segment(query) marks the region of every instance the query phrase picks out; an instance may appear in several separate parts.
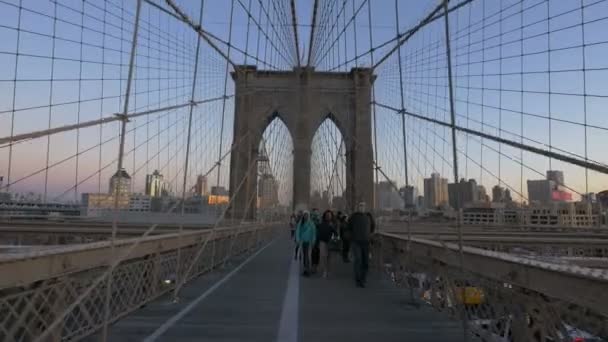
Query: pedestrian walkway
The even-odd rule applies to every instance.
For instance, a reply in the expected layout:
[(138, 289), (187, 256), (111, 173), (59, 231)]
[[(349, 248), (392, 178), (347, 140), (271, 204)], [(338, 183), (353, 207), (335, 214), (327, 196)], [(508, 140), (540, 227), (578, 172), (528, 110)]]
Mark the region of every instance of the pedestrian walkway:
[(341, 259), (335, 258), (333, 271), (327, 279), (319, 277), (302, 278), (298, 274), (298, 263), (293, 261), (293, 246), (286, 236), (277, 239), (254, 256), (237, 260), (224, 270), (201, 277), (183, 289), (180, 302), (176, 304), (170, 302), (170, 297), (160, 299), (124, 318), (110, 328), (110, 341), (136, 341), (140, 340), (157, 341), (295, 341), (430, 341), (444, 342), (462, 341), (463, 337), (460, 324), (424, 305), (417, 307), (407, 304), (407, 293), (402, 289), (398, 289), (379, 274), (371, 272), (366, 289), (356, 288), (352, 276), (352, 264), (344, 264)]

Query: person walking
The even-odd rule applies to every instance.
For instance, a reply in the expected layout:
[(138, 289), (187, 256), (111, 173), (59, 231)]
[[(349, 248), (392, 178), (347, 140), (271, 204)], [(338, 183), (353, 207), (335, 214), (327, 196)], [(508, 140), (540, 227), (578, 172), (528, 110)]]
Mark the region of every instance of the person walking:
[(329, 245), (331, 240), (337, 233), (334, 218), (333, 212), (330, 210), (326, 210), (322, 216), (321, 222), (318, 227), (317, 235), (317, 239), (319, 244), (319, 267), (323, 277), (327, 278), (331, 263), (331, 253), (329, 249)]
[(375, 229), (375, 224), (371, 213), (366, 212), (366, 206), (365, 202), (360, 202), (357, 207), (357, 209), (350, 217), (348, 223), (348, 227), (352, 234), (352, 249), (354, 257), (354, 274), (356, 286), (362, 288), (366, 286), (367, 275), (369, 264), (369, 244), (370, 238)]
[(349, 263), (350, 259), (349, 255), (350, 253), (351, 237), (352, 235), (349, 229), (347, 221), (347, 216), (339, 211), (338, 216), (339, 234), (341, 242), (341, 253), (344, 263)]
[[(311, 271), (313, 274), (317, 272), (320, 260), (320, 255), (319, 242), (317, 239), (311, 247)], [(318, 208), (313, 208), (311, 213), (310, 218), (317, 229), (317, 232), (321, 221), (321, 219)]]
[(305, 211), (300, 221), (297, 226), (296, 233), (296, 242), (300, 247), (300, 252), (302, 257), (304, 270), (303, 273), (304, 276), (309, 276), (311, 272), (311, 250), (316, 240), (316, 228), (307, 211)]
[(290, 233), (292, 239), (293, 239), (295, 235), (295, 231), (297, 223), (296, 213), (294, 211), (290, 217), (289, 221)]
[(302, 219), (303, 215), (303, 214), (302, 210), (300, 210), (295, 217), (295, 222), (292, 234), (292, 239), (294, 240), (295, 244), (294, 256), (294, 260), (297, 260), (298, 256), (299, 248), (299, 243), (297, 243), (297, 239), (295, 235), (297, 227)]

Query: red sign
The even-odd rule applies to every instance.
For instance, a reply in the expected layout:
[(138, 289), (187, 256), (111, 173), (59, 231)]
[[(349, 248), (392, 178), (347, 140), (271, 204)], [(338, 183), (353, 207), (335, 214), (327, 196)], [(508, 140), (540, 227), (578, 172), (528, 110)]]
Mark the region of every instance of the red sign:
[(564, 191), (556, 190), (552, 192), (552, 200), (559, 201), (571, 201), (572, 199), (572, 194), (568, 192)]

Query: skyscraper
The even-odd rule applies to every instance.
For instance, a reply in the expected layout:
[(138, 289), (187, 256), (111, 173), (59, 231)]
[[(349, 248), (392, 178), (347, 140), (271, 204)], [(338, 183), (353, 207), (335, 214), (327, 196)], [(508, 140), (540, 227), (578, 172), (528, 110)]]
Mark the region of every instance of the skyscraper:
[(124, 168), (122, 168), (115, 173), (110, 179), (109, 192), (111, 194), (115, 194), (118, 192), (119, 195), (127, 195), (130, 193), (131, 183), (131, 178)]
[(198, 175), (197, 177), (197, 181), (195, 187), (195, 195), (201, 196), (205, 196), (208, 195), (207, 186), (207, 180), (206, 176), (202, 175)]
[(545, 204), (552, 202), (552, 193), (556, 187), (556, 183), (552, 180), (544, 179), (539, 180), (527, 180), (528, 196), (530, 202), (537, 202)]
[(478, 201), (485, 202), (489, 202), (490, 200), (489, 196), (487, 194), (486, 188), (482, 185), (478, 185), (477, 187), (478, 197)]
[(263, 208), (268, 208), (276, 206), (278, 203), (278, 183), (272, 174), (263, 174), (259, 181), (259, 187), (260, 207)]
[(563, 171), (557, 170), (548, 170), (546, 173), (546, 178), (547, 180), (551, 180), (556, 183), (557, 186), (563, 186), (565, 185), (564, 180), (564, 176)]
[(156, 169), (152, 174), (146, 175), (146, 181), (145, 194), (151, 197), (158, 197), (162, 196), (164, 187), (164, 179), (162, 174)]
[(470, 178), (467, 182), (463, 177), (459, 183), (452, 183), (448, 184), (448, 191), (449, 203), (452, 208), (457, 209), (462, 208), (465, 204), (478, 201), (479, 199), (476, 180)]
[(410, 185), (411, 186), (405, 186), (399, 189), (399, 192), (405, 203), (405, 207), (412, 207), (416, 205), (416, 201), (417, 193), (416, 188)]
[[(497, 202), (499, 203), (506, 202), (506, 195), (508, 190), (505, 191), (505, 188), (504, 188), (499, 185), (497, 185), (492, 188), (492, 202)], [(510, 197), (510, 192), (509, 195)]]
[(424, 179), (424, 190), (425, 206), (428, 208), (434, 208), (442, 205), (448, 203), (448, 183), (446, 178), (441, 178), (438, 173), (432, 173), (430, 178)]
[(403, 200), (402, 199), (394, 185), (388, 181), (382, 181), (376, 184), (376, 208), (388, 210), (393, 209), (400, 209), (404, 208)]

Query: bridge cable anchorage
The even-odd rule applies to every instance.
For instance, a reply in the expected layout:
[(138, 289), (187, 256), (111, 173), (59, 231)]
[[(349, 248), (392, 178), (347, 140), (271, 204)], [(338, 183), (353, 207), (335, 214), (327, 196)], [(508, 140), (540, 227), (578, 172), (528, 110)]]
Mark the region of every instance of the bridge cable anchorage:
[[(291, 0), (290, 2), (291, 6), (291, 13), (292, 21), (293, 33), (295, 41), (295, 51), (297, 67), (300, 68), (301, 66), (299, 48), (298, 30), (297, 23), (296, 11), (295, 0)], [(317, 0), (315, 0), (316, 3)]]

